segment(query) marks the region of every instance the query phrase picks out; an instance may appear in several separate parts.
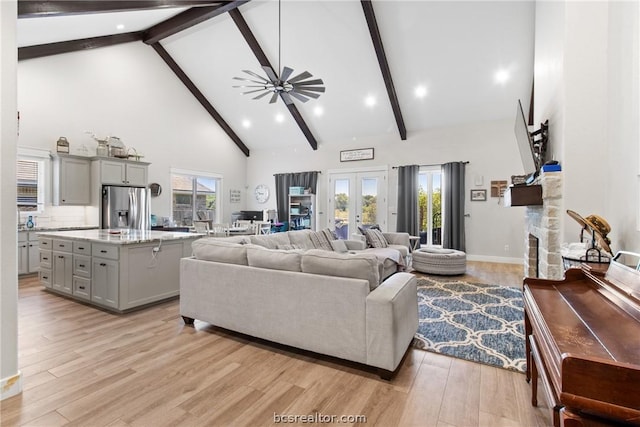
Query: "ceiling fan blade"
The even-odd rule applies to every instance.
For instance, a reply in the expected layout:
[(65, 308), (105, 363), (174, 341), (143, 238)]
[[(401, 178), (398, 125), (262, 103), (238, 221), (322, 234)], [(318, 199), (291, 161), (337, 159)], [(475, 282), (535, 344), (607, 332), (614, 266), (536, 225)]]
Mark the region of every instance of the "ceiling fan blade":
[(241, 93), (243, 94), (248, 94), (258, 92), (265, 90), (266, 90), (266, 88), (262, 88), (262, 89), (253, 90), (244, 92)]
[(235, 77), (232, 79), (244, 81), (265, 85), (263, 84), (268, 82), (268, 80), (264, 79), (261, 81), (252, 80), (247, 78)]
[(268, 80), (262, 76), (258, 75), (258, 74), (253, 72), (249, 70), (242, 70), (242, 71), (259, 79), (262, 81), (267, 82), (269, 82), (269, 80)]
[(312, 80), (295, 82), (295, 85), (322, 85), (324, 84), (322, 80), (323, 79), (316, 79)]
[(280, 77), (280, 80), (284, 82), (284, 81), (288, 81), (287, 80), (294, 70), (290, 68), (285, 66)]
[(319, 98), (320, 95), (312, 92), (310, 92), (303, 90), (294, 89), (293, 91), (290, 91), (290, 93), (294, 93), (294, 92), (302, 95), (316, 99)]
[(294, 85), (294, 90), (301, 91), (306, 91), (321, 92), (325, 92), (325, 88), (321, 86), (317, 87), (310, 87)]
[(231, 87), (236, 88), (248, 88), (257, 87), (261, 87), (265, 89), (267, 89), (267, 86), (264, 84), (259, 84), (257, 85), (235, 85)]
[(313, 76), (307, 71), (305, 71), (300, 74), (288, 80), (289, 83), (294, 83), (308, 78)]
[(285, 104), (289, 105), (293, 103), (293, 101), (291, 98), (290, 94), (286, 92), (281, 92), (282, 98), (285, 103)]
[(264, 93), (257, 96), (253, 98), (252, 99), (256, 100), (261, 98), (269, 94), (270, 93), (272, 92), (268, 90), (267, 89)]
[(294, 91), (287, 92), (289, 93), (287, 94), (290, 95), (294, 97), (304, 103), (305, 103), (310, 99), (306, 97), (305, 97)]
[(271, 104), (277, 102), (278, 94), (278, 92), (274, 92), (272, 97), (269, 102)]
[(269, 66), (262, 66), (262, 67), (269, 79), (271, 79), (272, 82), (276, 82), (278, 79), (273, 69)]

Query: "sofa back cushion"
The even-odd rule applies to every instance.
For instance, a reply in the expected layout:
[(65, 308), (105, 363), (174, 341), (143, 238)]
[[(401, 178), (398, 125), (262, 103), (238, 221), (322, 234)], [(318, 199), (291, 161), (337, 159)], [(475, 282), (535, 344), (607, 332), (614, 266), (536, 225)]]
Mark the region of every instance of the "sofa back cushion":
[(303, 230), (293, 230), (286, 232), (292, 245), (302, 248), (307, 249), (313, 249), (314, 247), (309, 236), (313, 231), (307, 229)]
[(249, 236), (252, 243), (258, 245), (271, 249), (276, 249), (280, 245), (287, 245), (291, 244), (289, 237), (287, 233), (272, 233), (274, 234), (260, 235), (253, 235)]
[(250, 245), (247, 249), (247, 257), (248, 265), (253, 267), (264, 268), (275, 270), (282, 270), (300, 272), (301, 271), (301, 255), (303, 251), (299, 250), (283, 250), (269, 249), (254, 245)]
[(238, 243), (229, 242), (224, 239), (214, 238), (201, 238), (194, 241), (192, 245), (193, 254), (196, 259), (208, 261), (243, 265), (247, 265), (247, 245)]
[(317, 249), (311, 249), (302, 254), (302, 272), (314, 274), (362, 279), (368, 281), (370, 290), (374, 289), (379, 285), (380, 277), (378, 262), (376, 255), (361, 253), (340, 253)]

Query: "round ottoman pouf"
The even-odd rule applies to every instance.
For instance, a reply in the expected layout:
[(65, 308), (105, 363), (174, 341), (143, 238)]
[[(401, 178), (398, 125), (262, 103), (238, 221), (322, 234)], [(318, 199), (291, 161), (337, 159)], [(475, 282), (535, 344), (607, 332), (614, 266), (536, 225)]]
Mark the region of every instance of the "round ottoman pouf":
[(457, 275), (464, 274), (466, 270), (466, 254), (462, 251), (451, 249), (429, 248), (422, 248), (412, 253), (412, 267), (419, 272), (441, 275)]

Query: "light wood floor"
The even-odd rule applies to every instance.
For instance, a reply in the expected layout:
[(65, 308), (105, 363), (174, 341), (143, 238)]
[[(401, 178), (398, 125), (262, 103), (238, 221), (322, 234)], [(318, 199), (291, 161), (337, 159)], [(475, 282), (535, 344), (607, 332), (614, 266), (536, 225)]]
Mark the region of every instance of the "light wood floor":
[[(62, 425), (93, 426), (261, 426), (274, 424), (274, 415), (301, 415), (319, 413), (326, 416), (361, 415), (367, 418), (361, 425), (380, 426), (541, 426), (551, 424), (547, 412), (530, 406), (530, 389), (522, 374), (413, 349), (409, 351), (396, 377), (390, 382), (382, 380), (374, 373), (350, 364), (306, 353), (294, 352), (282, 347), (230, 334), (197, 321), (194, 328), (186, 327), (179, 316), (177, 300), (125, 315), (113, 315), (43, 291), (34, 276), (19, 280), (19, 357), (24, 393), (1, 402), (1, 425), (57, 426)], [(521, 282), (521, 266), (471, 262), (464, 280), (519, 286)]]

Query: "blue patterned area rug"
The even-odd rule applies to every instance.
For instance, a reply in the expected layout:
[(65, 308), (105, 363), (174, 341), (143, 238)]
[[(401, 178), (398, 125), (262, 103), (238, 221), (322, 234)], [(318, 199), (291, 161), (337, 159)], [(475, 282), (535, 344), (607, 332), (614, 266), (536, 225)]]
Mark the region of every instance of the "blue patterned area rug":
[(459, 358), (515, 371), (524, 372), (526, 367), (522, 293), (520, 289), (459, 281), (438, 281), (424, 277), (418, 277), (419, 328), (413, 341), (414, 347)]

